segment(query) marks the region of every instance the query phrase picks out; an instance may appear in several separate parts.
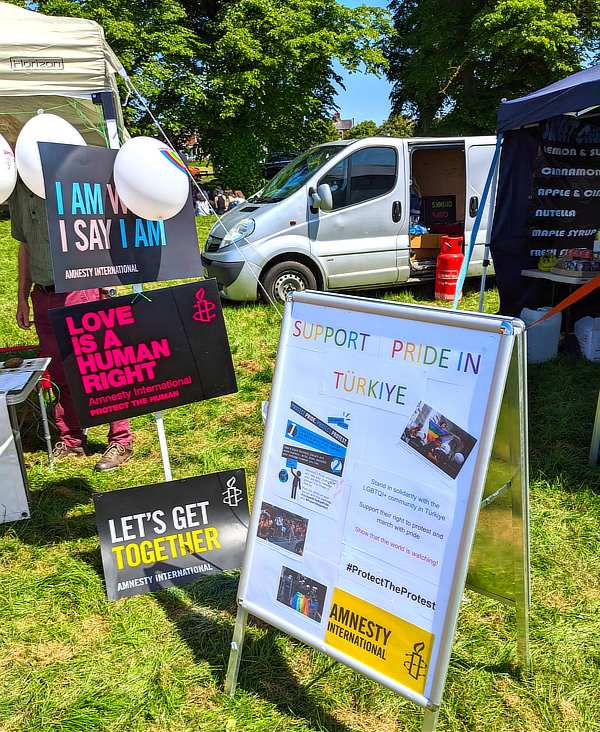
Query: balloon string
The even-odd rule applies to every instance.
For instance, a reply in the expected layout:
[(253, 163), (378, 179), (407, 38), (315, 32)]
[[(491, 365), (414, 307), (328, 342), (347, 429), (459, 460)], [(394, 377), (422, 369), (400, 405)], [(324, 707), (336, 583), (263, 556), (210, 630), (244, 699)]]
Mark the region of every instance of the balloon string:
[(138, 297), (142, 297), (143, 298), (149, 302), (152, 302), (151, 298), (147, 296), (144, 292), (140, 291), (141, 292), (137, 292), (137, 293), (133, 299), (131, 304), (132, 304), (136, 301)]

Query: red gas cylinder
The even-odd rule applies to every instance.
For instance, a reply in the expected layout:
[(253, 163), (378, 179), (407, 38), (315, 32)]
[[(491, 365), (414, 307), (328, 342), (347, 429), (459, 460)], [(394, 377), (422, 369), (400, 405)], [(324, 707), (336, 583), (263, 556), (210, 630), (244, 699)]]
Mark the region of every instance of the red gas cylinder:
[(462, 251), (463, 241), (462, 237), (441, 236), (441, 253), (437, 256), (435, 293), (435, 299), (449, 301), (454, 299), (457, 284), (460, 271), (464, 258)]

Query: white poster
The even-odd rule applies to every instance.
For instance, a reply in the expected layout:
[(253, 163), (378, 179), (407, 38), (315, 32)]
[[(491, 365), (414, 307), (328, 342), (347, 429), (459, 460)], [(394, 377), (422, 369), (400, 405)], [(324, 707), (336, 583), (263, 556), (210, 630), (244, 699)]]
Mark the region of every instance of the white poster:
[(422, 310), (391, 304), (387, 315), (362, 312), (355, 297), (351, 309), (321, 306), (307, 301), (287, 303), (253, 510), (250, 538), (240, 586), (240, 600), (246, 608), (311, 644), (349, 662), (411, 698), (428, 700), (483, 432), (502, 333), (463, 326), (459, 314), (447, 326), (428, 321)]

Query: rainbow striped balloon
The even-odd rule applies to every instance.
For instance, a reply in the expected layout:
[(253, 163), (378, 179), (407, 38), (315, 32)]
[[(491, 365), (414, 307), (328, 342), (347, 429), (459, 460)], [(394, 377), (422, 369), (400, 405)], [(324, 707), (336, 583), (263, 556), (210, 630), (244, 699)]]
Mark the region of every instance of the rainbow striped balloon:
[(165, 148), (161, 148), (160, 151), (169, 161), (187, 175), (187, 169), (183, 162), (171, 149)]

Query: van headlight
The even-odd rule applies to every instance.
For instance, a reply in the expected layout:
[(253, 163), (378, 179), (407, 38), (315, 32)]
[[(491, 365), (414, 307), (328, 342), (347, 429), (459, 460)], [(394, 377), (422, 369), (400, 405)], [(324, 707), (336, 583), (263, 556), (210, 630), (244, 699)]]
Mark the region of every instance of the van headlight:
[(222, 241), (222, 246), (227, 246), (233, 243), (236, 243), (247, 237), (253, 233), (255, 229), (255, 220), (251, 218), (244, 218), (228, 231)]

